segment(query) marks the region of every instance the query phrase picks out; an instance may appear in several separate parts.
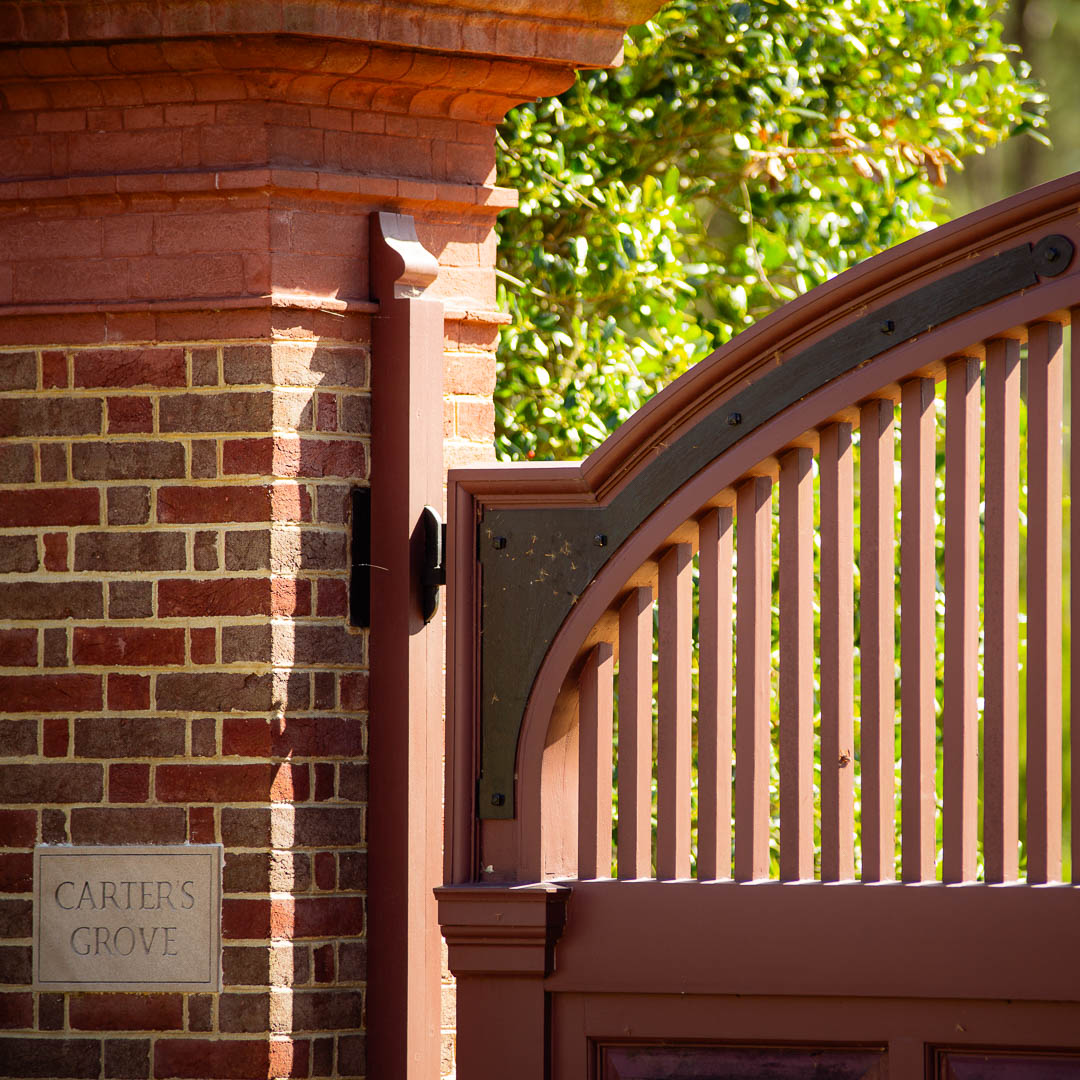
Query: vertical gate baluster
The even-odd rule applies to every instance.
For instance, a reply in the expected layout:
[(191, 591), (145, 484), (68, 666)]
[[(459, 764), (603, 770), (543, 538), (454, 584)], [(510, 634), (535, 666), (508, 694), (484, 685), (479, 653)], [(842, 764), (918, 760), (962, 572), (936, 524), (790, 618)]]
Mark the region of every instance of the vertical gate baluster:
[(860, 415), (860, 471), (861, 527), (860, 562), (861, 768), (862, 880), (887, 882), (895, 877), (894, 780), (895, 744), (895, 664), (894, 593), (895, 581), (894, 406), (892, 400), (876, 399), (863, 404)]
[(851, 424), (838, 422), (821, 430), (820, 459), (821, 574), (820, 587), (821, 621), (821, 879), (829, 882), (854, 877), (854, 837), (853, 622), (853, 507)]
[(902, 877), (905, 882), (933, 880), (935, 876), (935, 728), (935, 549), (934, 490), (936, 448), (935, 443), (934, 380), (916, 377), (902, 386), (901, 479), (901, 603)]
[(947, 882), (974, 881), (976, 870), (978, 809), (978, 620), (980, 453), (980, 360), (963, 356), (947, 363), (946, 375), (945, 600), (943, 718), (943, 879)]
[[(1077, 504), (1080, 500), (1080, 340), (1080, 308), (1073, 308), (1071, 313), (1070, 368), (1071, 393), (1069, 486), (1070, 490), (1070, 628), (1080, 626), (1080, 508)], [(1080, 689), (1071, 684), (1070, 701), (1070, 756), (1072, 881), (1080, 885)], [(1070, 672), (1080, 672), (1080, 632), (1070, 631)]]
[(984, 844), (985, 878), (988, 883), (1015, 881), (1018, 875), (1018, 811), (1019, 801), (1018, 726), (1019, 701), (1018, 662), (1019, 583), (1020, 343), (1013, 339), (995, 339), (987, 342), (985, 441), (984, 716)]
[(1027, 846), (1028, 880), (1038, 884), (1059, 879), (1061, 868), (1061, 711), (1061, 606), (1060, 589), (1062, 566), (1062, 407), (1063, 387), (1062, 332), (1059, 324), (1042, 322), (1029, 326), (1028, 351), (1028, 395), (1027, 694)]
[(617, 872), (619, 878), (651, 878), (652, 673), (652, 590), (646, 586), (632, 589), (623, 603), (619, 615), (619, 728), (618, 773), (619, 814), (617, 840)]
[(737, 550), (736, 763), (735, 878), (741, 882), (769, 877), (769, 834), (770, 728), (772, 549), (772, 480), (767, 477), (752, 477), (741, 483), (737, 493)]
[(780, 612), (779, 635), (780, 654), (779, 683), (780, 730), (779, 734), (780, 880), (812, 879), (814, 875), (813, 844), (813, 531), (812, 450), (800, 446), (782, 458), (779, 485), (780, 515)]
[(611, 871), (612, 778), (611, 763), (613, 696), (613, 650), (610, 643), (600, 642), (592, 649), (580, 677), (579, 686), (578, 878), (583, 879), (608, 878)]
[(690, 544), (676, 544), (660, 558), (659, 584), (658, 715), (658, 789), (657, 876), (660, 880), (690, 877), (691, 806), (690, 802), (692, 690), (691, 666), (692, 634), (692, 548)]
[(697, 875), (702, 881), (729, 877), (731, 872), (732, 646), (732, 507), (724, 506), (709, 511), (701, 521), (699, 529), (699, 621), (698, 806), (698, 846)]

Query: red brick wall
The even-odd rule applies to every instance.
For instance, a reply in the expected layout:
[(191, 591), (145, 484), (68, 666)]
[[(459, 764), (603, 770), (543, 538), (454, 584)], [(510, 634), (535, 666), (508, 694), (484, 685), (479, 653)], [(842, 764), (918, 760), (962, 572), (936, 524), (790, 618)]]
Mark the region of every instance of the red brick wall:
[[(0, 1030), (0, 1075), (19, 1076), (49, 1060), (46, 1074), (136, 1076), (363, 1075), (363, 999), (365, 976), (366, 633), (347, 627), (348, 491), (368, 477), (370, 404), (366, 317), (351, 317), (345, 340), (132, 342), (124, 345), (0, 349), (0, 748)], [(224, 994), (34, 994), (30, 992), (31, 849), (34, 843), (224, 843)], [(447, 323), (447, 455), (456, 462), (490, 456), (490, 418), (479, 405), (493, 381), (491, 325), (458, 321)]]
[[(512, 103), (566, 84), (568, 68), (350, 44), (233, 37), (150, 43), (0, 48), (0, 1077), (248, 1077), (365, 1076), (367, 731), (368, 636), (347, 626), (348, 492), (379, 467), (372, 444), (368, 215), (375, 209), (415, 214), (420, 240), (441, 262), (433, 291), (446, 302), (444, 446), (447, 466), (491, 458), (495, 340), (493, 220), (509, 194), (493, 187), (493, 122)], [(223, 994), (38, 993), (31, 990), (31, 852), (35, 843), (223, 843), (225, 847)], [(452, 992), (442, 1022), (453, 1025)]]
[[(94, 1061), (89, 1073), (51, 1066), (48, 1075), (95, 1075), (103, 1052), (107, 1075), (146, 1076), (148, 1055), (158, 1076), (230, 1075), (225, 1059), (265, 1066), (267, 1055), (292, 1055), (291, 1075), (330, 1075), (336, 1059), (340, 1076), (359, 1074), (364, 969), (366, 634), (347, 627), (347, 492), (367, 477), (370, 400), (366, 346), (326, 341), (134, 343), (122, 348), (24, 349), (0, 352), (2, 455), (0, 585), (4, 762), (0, 765), (1, 855), (0, 950), (0, 1025), (11, 1030), (68, 1031), (59, 1043), (12, 1039), (0, 1044), (0, 1074), (19, 1075), (45, 1051)], [(29, 983), (30, 847), (34, 842), (169, 843), (224, 842), (224, 995), (30, 994)], [(209, 1072), (200, 1042), (170, 1034), (212, 1032), (217, 1040)]]

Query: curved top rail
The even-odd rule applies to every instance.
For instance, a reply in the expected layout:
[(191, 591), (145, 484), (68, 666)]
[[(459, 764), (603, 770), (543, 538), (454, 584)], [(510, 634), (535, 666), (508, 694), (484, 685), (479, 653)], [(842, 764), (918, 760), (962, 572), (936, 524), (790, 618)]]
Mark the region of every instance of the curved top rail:
[[(1052, 281), (1069, 269), (1080, 240), (1080, 173), (997, 204), (884, 253), (792, 303), (737, 338), (668, 387), (580, 465), (455, 471), (451, 479), (471, 496), (480, 514), (479, 561), (483, 574), (480, 690), (482, 743), (476, 814), (483, 819), (515, 817), (514, 768), (525, 710), (550, 713), (558, 688), (545, 690), (543, 704), (530, 700), (540, 671), (552, 666), (549, 649), (566, 624), (595, 615), (596, 603), (579, 603), (605, 569), (646, 520), (651, 525), (632, 545), (639, 556), (644, 542), (660, 544), (688, 513), (683, 496), (720, 456), (733, 450), (772, 453), (750, 437), (821, 388), (890, 353), (912, 354), (934, 330), (937, 348), (965, 349), (976, 338), (956, 339), (937, 332), (1004, 301), (1001, 314), (1007, 323), (987, 329), (979, 321), (979, 335), (1006, 333), (1036, 311), (1042, 315), (1074, 300), (1068, 289), (1052, 289)], [(566, 667), (566, 650), (554, 667)]]

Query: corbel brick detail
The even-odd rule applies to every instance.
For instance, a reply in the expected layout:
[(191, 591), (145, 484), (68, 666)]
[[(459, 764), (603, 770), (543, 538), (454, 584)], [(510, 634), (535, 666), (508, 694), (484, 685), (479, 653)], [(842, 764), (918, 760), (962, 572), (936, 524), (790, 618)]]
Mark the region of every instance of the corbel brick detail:
[[(146, 191), (145, 174), (275, 166), (472, 184), (492, 182), (495, 149), (490, 130), (514, 104), (563, 91), (574, 79), (573, 67), (532, 61), (418, 52), (376, 44), (318, 42), (299, 36), (278, 36), (271, 40), (230, 36), (98, 46), (76, 44), (30, 47), (0, 44), (0, 100), (4, 107), (0, 138), (0, 160), (11, 161), (16, 179), (38, 180), (125, 174), (127, 191)], [(184, 176), (173, 175), (173, 191), (186, 191)]]

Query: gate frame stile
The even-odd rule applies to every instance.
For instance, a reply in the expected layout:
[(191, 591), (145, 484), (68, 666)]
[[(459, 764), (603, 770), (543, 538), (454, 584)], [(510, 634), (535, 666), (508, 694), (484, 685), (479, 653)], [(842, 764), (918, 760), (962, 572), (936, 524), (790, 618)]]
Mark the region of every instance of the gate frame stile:
[[(929, 1063), (904, 1026), (928, 998), (1058, 1000), (1069, 1023), (1080, 1023), (1075, 969), (1080, 965), (1080, 928), (1074, 887), (869, 884), (577, 881), (565, 854), (572, 846), (576, 805), (562, 781), (577, 755), (574, 681), (586, 650), (610, 632), (608, 611), (624, 585), (645, 583), (634, 576), (680, 535), (678, 528), (720, 491), (799, 435), (913, 373), (933, 374), (946, 359), (1042, 316), (1068, 322), (1080, 279), (1080, 256), (1067, 272), (931, 327), (816, 389), (745, 435), (673, 492), (603, 564), (550, 641), (528, 697), (517, 742), (514, 817), (492, 818), (476, 805), (480, 767), (481, 519), (492, 509), (606, 506), (668, 446), (766, 373), (890, 301), (940, 280), (980, 259), (1060, 231), (1080, 250), (1080, 173), (1005, 200), (882, 254), (805, 295), (742, 334), (655, 397), (582, 464), (513, 465), (453, 470), (449, 479), (448, 695), (445, 887), (437, 890), (440, 917), (459, 987), (459, 1067), (462, 1080), (497, 1074), (564, 1080), (595, 1074), (576, 1049), (603, 1015), (644, 1038), (689, 1037), (661, 1025), (662, 995), (687, 995), (683, 1016), (705, 1017), (721, 995), (877, 996), (899, 1000), (888, 1041), (896, 1075), (920, 1076)], [(990, 1004), (969, 1010), (970, 1033), (1009, 1030)], [(692, 953), (701, 942), (702, 921), (736, 927)], [(654, 948), (639, 952), (641, 927), (662, 928)], [(516, 610), (522, 634), (530, 631), (525, 598)], [(589, 994), (609, 995), (608, 1005), (590, 1012)], [(770, 918), (788, 920), (781, 935), (766, 934)], [(994, 929), (1024, 920), (1005, 943)], [(1045, 974), (1055, 957), (1066, 966), (1062, 977)], [(815, 926), (812, 948), (806, 945), (807, 917)], [(794, 983), (784, 974), (802, 954)], [(537, 960), (542, 925), (544, 963)]]
[[(477, 731), (471, 720), (478, 701), (478, 682), (474, 648), (480, 632), (479, 578), (476, 561), (477, 499), (488, 488), (496, 492), (539, 471), (553, 480), (552, 495), (566, 479), (573, 487), (577, 466), (542, 463), (538, 469), (497, 465), (450, 471), (448, 485), (448, 577), (457, 587), (447, 589), (447, 686), (444, 887), (436, 890), (440, 924), (448, 947), (448, 963), (457, 980), (457, 1069), (462, 1076), (486, 1076), (493, 1063), (519, 1080), (546, 1080), (550, 1075), (550, 1021), (543, 981), (554, 970), (554, 950), (565, 924), (569, 888), (543, 881), (517, 888), (480, 883), (478, 820), (476, 814)], [(497, 836), (510, 848), (514, 842), (512, 822), (488, 822)]]

